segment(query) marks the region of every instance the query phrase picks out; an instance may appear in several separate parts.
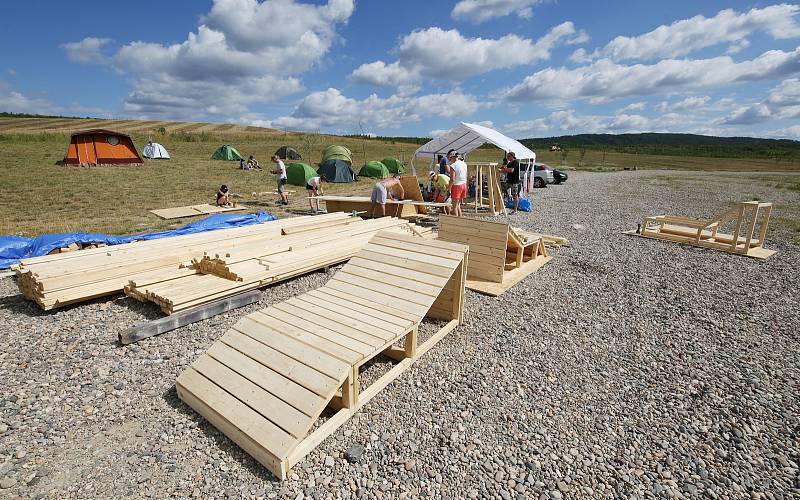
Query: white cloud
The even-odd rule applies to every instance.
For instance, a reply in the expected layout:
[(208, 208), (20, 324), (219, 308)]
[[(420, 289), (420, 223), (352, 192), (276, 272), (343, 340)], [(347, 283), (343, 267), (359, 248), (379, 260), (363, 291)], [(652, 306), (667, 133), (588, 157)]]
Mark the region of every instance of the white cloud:
[(0, 110), (18, 113), (49, 114), (55, 114), (61, 110), (44, 97), (30, 97), (12, 89), (7, 83), (0, 80)]
[(565, 22), (556, 26), (536, 41), (510, 34), (497, 39), (467, 38), (461, 35), (458, 30), (443, 30), (437, 27), (412, 32), (403, 38), (398, 48), (398, 61), (390, 64), (380, 61), (361, 65), (349, 76), (352, 80), (362, 83), (392, 86), (402, 89), (414, 88), (423, 77), (449, 80), (459, 82), (469, 77), (495, 70), (530, 64), (550, 58), (551, 50), (568, 37), (576, 33), (573, 23)]
[(542, 0), (461, 0), (456, 3), (451, 13), (451, 18), (459, 20), (466, 20), (477, 23), (485, 22), (493, 18), (506, 16), (513, 13), (524, 19), (530, 19), (532, 16), (532, 7), (542, 2)]
[(439, 136), (443, 135), (449, 131), (449, 129), (436, 129), (429, 132), (428, 135), (433, 138), (439, 137)]
[(74, 62), (86, 64), (103, 64), (109, 61), (108, 55), (104, 51), (112, 40), (108, 38), (87, 37), (80, 41), (62, 44), (61, 46), (65, 51), (68, 59)]
[(386, 98), (381, 98), (374, 94), (362, 100), (353, 99), (342, 94), (338, 89), (330, 88), (324, 91), (314, 92), (305, 97), (298, 105), (292, 115), (278, 118), (270, 122), (271, 126), (290, 129), (313, 130), (324, 128), (333, 128), (346, 129), (356, 124), (379, 129), (396, 127), (403, 123), (418, 122), (433, 113), (440, 117), (453, 118), (472, 115), (481, 106), (475, 97), (463, 93), (458, 89), (448, 93), (426, 95), (410, 97), (396, 95)]
[(495, 97), (518, 102), (544, 100), (588, 99), (594, 102), (603, 102), (624, 97), (650, 95), (666, 92), (710, 88), (741, 82), (767, 80), (788, 76), (800, 72), (800, 47), (791, 52), (776, 50), (768, 51), (754, 59), (736, 63), (728, 56), (697, 60), (664, 60), (651, 65), (621, 65), (605, 59), (574, 69), (562, 68), (547, 68), (525, 78), (521, 84), (495, 92)]
[(792, 139), (796, 140), (800, 140), (800, 125), (794, 125), (785, 128), (768, 132), (765, 135), (772, 137)]
[(716, 124), (729, 125), (749, 125), (767, 122), (773, 120), (795, 119), (800, 118), (800, 79), (794, 78), (785, 80), (771, 90), (765, 101), (747, 106), (741, 106), (726, 116), (717, 120)]
[(631, 133), (672, 131), (678, 129), (685, 130), (685, 128), (700, 124), (675, 113), (671, 113), (654, 118), (633, 114), (622, 113), (610, 116), (596, 115), (582, 115), (571, 109), (556, 111), (543, 118), (509, 123), (502, 128), (505, 132), (520, 137), (573, 134), (578, 133)]
[(189, 33), (186, 41), (169, 45), (136, 41), (121, 47), (112, 60), (117, 70), (132, 77), (134, 89), (125, 99), (123, 110), (137, 117), (199, 118), (211, 114), (245, 113), (250, 105), (271, 102), (302, 90), (301, 82), (296, 77), (320, 62), (337, 39), (335, 28), (349, 19), (354, 9), (354, 0), (331, 0), (321, 5), (300, 3), (294, 0), (215, 0), (210, 12), (201, 18), (201, 23), (196, 32)]
[(647, 103), (643, 101), (632, 103), (624, 107), (617, 110), (615, 114), (623, 114), (630, 111), (642, 111), (647, 107)]
[[(698, 50), (724, 43), (731, 43), (730, 53), (736, 52), (748, 46), (747, 36), (754, 33), (766, 33), (774, 39), (788, 39), (800, 37), (800, 5), (781, 4), (766, 7), (762, 9), (755, 8), (745, 13), (739, 13), (731, 9), (723, 10), (710, 19), (700, 15), (661, 26), (650, 32), (634, 37), (618, 36), (602, 48), (595, 51), (591, 58), (608, 58), (616, 61), (631, 60), (645, 60), (681, 57)], [(576, 52), (573, 56), (587, 56)]]
[(664, 113), (670, 111), (675, 111), (690, 110), (697, 111), (706, 108), (711, 99), (709, 96), (692, 96), (673, 103), (670, 103), (663, 101), (653, 108), (659, 112)]
[(772, 112), (769, 107), (762, 103), (737, 109), (728, 116), (715, 122), (721, 125), (751, 125), (765, 122), (770, 120), (772, 116)]

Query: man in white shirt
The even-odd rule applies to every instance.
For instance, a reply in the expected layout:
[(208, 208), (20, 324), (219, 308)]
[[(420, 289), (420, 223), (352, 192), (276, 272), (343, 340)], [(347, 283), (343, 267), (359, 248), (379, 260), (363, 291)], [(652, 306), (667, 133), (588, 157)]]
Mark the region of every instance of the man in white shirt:
[(458, 217), (462, 216), (461, 206), (467, 195), (467, 187), (468, 171), (466, 163), (458, 158), (458, 153), (451, 150), (448, 154), (448, 172), (451, 180), (450, 187), (450, 192), (452, 200), (453, 214)]
[[(314, 200), (317, 196), (324, 195), (323, 188), (323, 183), (327, 180), (324, 175), (320, 176), (315, 176), (308, 179), (306, 186), (311, 212), (319, 212), (320, 210), (318, 200)], [(314, 206), (316, 203), (316, 209)]]
[(285, 187), (287, 180), (286, 168), (284, 163), (277, 155), (273, 155), (271, 159), (276, 164), (276, 168), (270, 173), (277, 175), (277, 190), (282, 200), (278, 204), (288, 205), (288, 197), (285, 191)]

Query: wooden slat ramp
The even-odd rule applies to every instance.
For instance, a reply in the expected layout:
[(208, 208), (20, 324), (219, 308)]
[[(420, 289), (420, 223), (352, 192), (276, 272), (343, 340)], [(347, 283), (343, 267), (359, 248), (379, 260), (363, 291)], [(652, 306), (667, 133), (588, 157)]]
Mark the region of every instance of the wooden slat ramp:
[[(244, 317), (179, 376), (176, 383), (178, 396), (278, 477), (284, 480), (289, 469), (338, 428), (356, 411), (462, 321), (468, 246), (383, 231), (378, 233), (324, 286)], [(399, 362), (367, 389), (361, 390), (358, 375), (360, 366), (382, 353)], [(449, 321), (444, 327), (422, 344), (417, 343), (417, 327), (426, 316)], [(338, 411), (308, 435), (323, 411), (328, 405)], [(403, 347), (393, 346), (402, 340)]]
[(547, 253), (544, 236), (514, 228), (506, 223), (480, 219), (440, 215), (438, 236), (438, 240), (465, 244), (470, 247), (470, 256), (467, 276), (466, 287), (491, 296), (499, 296), (523, 279), (537, 270), (552, 259)]

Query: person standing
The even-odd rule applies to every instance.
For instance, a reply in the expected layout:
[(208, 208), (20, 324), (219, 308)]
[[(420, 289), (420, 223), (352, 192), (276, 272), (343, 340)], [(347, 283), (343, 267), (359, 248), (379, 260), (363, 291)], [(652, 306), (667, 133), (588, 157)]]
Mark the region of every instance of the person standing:
[(437, 161), (439, 169), (439, 174), (443, 175), (447, 174), (447, 159), (445, 156), (441, 155), (437, 155)]
[(463, 216), (461, 206), (466, 198), (467, 190), (468, 171), (466, 163), (458, 157), (458, 153), (452, 149), (448, 154), (448, 171), (451, 182), (450, 187), (450, 192), (452, 199), (453, 215), (459, 217)]
[(510, 191), (513, 199), (513, 204), (514, 208), (512, 213), (517, 213), (519, 206), (519, 197), (521, 188), (519, 170), (519, 162), (516, 158), (514, 152), (508, 152), (506, 156), (507, 164), (499, 169), (502, 172), (506, 173), (506, 185)]
[[(310, 208), (312, 212), (320, 212), (319, 201), (315, 199), (317, 196), (324, 195), (322, 187), (323, 183), (326, 182), (326, 177), (322, 175), (320, 176), (316, 176), (309, 178), (306, 185), (309, 201)], [(316, 209), (313, 205), (316, 204)]]
[(288, 205), (288, 198), (285, 187), (287, 180), (286, 168), (284, 163), (277, 155), (273, 155), (271, 159), (276, 164), (276, 168), (270, 172), (277, 176), (277, 190), (282, 200), (278, 203), (285, 206)]
[(400, 174), (393, 174), (392, 176), (376, 183), (373, 188), (371, 195), (371, 209), (370, 213), (371, 217), (375, 217), (376, 210), (380, 205), (380, 217), (386, 216), (385, 207), (388, 197), (398, 200), (402, 200), (405, 194), (399, 179)]

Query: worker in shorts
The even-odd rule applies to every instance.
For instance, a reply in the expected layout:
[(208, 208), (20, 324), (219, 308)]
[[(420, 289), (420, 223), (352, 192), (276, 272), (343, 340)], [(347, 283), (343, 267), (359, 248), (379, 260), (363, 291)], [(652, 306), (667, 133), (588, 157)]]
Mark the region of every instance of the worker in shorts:
[(385, 207), (388, 198), (396, 200), (402, 200), (405, 194), (399, 178), (400, 174), (393, 174), (391, 177), (378, 182), (374, 185), (371, 196), (371, 208), (370, 215), (376, 218), (376, 210), (380, 205), (380, 217), (386, 216)]
[(285, 164), (283, 162), (277, 155), (273, 155), (271, 159), (276, 164), (276, 168), (270, 172), (277, 176), (277, 190), (281, 198), (281, 200), (277, 203), (285, 206), (288, 205), (288, 198), (285, 187), (287, 180), (287, 176)]
[(452, 199), (452, 204), (453, 216), (462, 217), (462, 211), (461, 204), (465, 201), (467, 193), (467, 188), (468, 172), (467, 165), (458, 155), (456, 151), (451, 150), (448, 154), (448, 171), (451, 180), (450, 191)]
[[(322, 176), (315, 176), (308, 179), (306, 186), (311, 212), (320, 212), (319, 201), (315, 199), (317, 196), (324, 195), (322, 187), (327, 180), (325, 176), (321, 175)], [(316, 208), (313, 206), (316, 205)]]
[[(433, 171), (429, 171), (429, 177), (434, 193), (433, 201), (437, 203), (446, 203), (450, 195), (450, 180), (449, 176)], [(444, 212), (449, 213), (448, 207), (444, 207)]]

